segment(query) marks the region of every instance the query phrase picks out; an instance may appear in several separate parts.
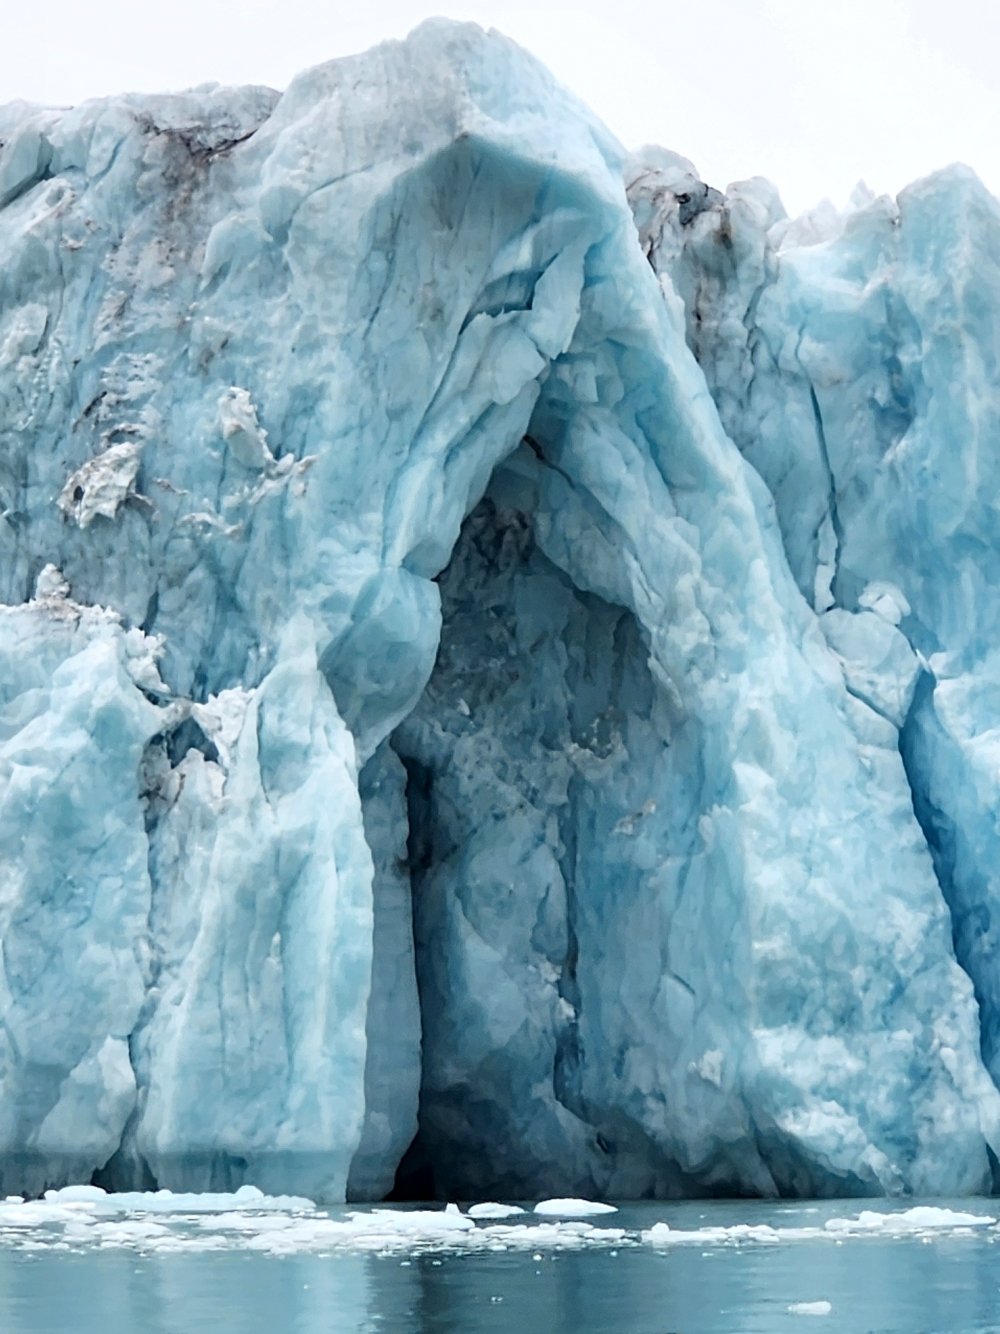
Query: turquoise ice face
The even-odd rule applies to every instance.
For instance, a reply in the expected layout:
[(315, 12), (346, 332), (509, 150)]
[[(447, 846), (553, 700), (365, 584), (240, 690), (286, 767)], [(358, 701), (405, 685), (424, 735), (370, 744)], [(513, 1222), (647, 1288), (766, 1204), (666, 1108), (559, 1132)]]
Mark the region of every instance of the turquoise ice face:
[[(1000, 971), (997, 966), (997, 807), (1000, 773), (995, 729), (1000, 621), (997, 515), (1000, 401), (996, 371), (1000, 350), (1000, 207), (967, 168), (954, 166), (910, 187), (895, 200), (874, 197), (861, 186), (845, 215), (826, 205), (794, 223), (785, 217), (768, 183), (753, 180), (707, 197), (691, 165), (654, 150), (628, 164), (630, 195), (642, 241), (654, 267), (682, 296), (687, 339), (702, 366), (726, 430), (771, 489), (789, 565), (843, 669), (847, 691), (895, 726), (916, 813), (950, 911), (956, 955), (973, 981), (980, 1010), (982, 1054), (995, 1080), (1000, 1073)], [(697, 215), (683, 220), (678, 200), (697, 200)]]
[(635, 1195), (678, 1192), (963, 1193), (988, 1187), (1000, 1102), (981, 1061), (975, 984), (991, 1059), (990, 958), (976, 924), (989, 919), (989, 749), (982, 741), (993, 643), (989, 464), (990, 260), (980, 286), (955, 276), (952, 260), (987, 244), (993, 205), (963, 176), (914, 188), (896, 213), (872, 203), (821, 244), (759, 184), (720, 197), (671, 154), (633, 170), (633, 220), (616, 143), (532, 59), (497, 35), (435, 21), (405, 41), (304, 73), (283, 96), (251, 88), (0, 112), (0, 754), (0, 1189), (32, 1190), (92, 1175), (113, 1186), (230, 1190), (244, 1183), (332, 1200), (385, 1194), (421, 1121), (403, 1176), (437, 1191)]

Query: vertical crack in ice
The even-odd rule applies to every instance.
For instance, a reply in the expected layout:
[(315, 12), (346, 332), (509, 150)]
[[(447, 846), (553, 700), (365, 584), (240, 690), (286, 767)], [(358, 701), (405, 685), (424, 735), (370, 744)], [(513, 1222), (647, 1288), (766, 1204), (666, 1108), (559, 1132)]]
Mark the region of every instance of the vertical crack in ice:
[(910, 708), (899, 734), (899, 749), (910, 790), (914, 814), (925, 840), (944, 902), (950, 915), (955, 958), (971, 980), (979, 1008), (980, 1042), (984, 1064), (997, 1082), (1000, 1051), (1000, 991), (992, 964), (993, 950), (983, 948), (996, 930), (991, 924), (989, 908), (960, 882), (959, 868), (964, 832), (935, 800), (932, 788), (933, 774), (926, 769), (929, 737), (935, 737), (939, 748), (950, 744), (934, 712), (935, 678), (926, 668), (919, 678)]
[(45, 146), (47, 152), (40, 152), (39, 161), (37, 167), (3, 195), (0, 195), (0, 210), (6, 209), (41, 184), (53, 179), (53, 173), (50, 168), (51, 156), (51, 145), (46, 142)]
[(152, 738), (146, 746), (138, 775), (138, 798), (143, 807), (143, 818), (146, 843), (146, 867), (149, 886), (149, 899), (144, 934), (148, 973), (143, 1001), (127, 1039), (127, 1050), (136, 1090), (135, 1103), (123, 1128), (117, 1149), (93, 1175), (92, 1182), (109, 1190), (156, 1189), (157, 1183), (147, 1164), (135, 1146), (135, 1132), (142, 1115), (142, 1105), (146, 1092), (139, 1046), (155, 1006), (162, 961), (155, 930), (156, 900), (159, 888), (155, 862), (155, 833), (166, 809), (165, 795), (158, 787), (171, 767), (167, 752), (167, 736)]
[[(844, 535), (839, 513), (836, 480), (833, 471), (822, 413), (815, 388), (811, 380), (807, 377), (811, 405), (820, 459), (828, 481), (827, 512), (835, 538), (834, 550), (831, 554), (833, 571), (829, 581), (830, 593), (836, 605), (838, 594), (838, 580)], [(817, 548), (817, 567), (819, 564), (819, 552)]]
[(575, 788), (579, 785), (579, 775), (571, 773), (568, 780), (565, 803), (558, 812), (559, 836), (560, 845), (557, 858), (562, 876), (565, 898), (565, 954), (559, 972), (556, 988), (560, 1002), (560, 1025), (557, 1031), (552, 1076), (553, 1093), (557, 1101), (576, 1117), (582, 1116), (579, 1098), (579, 1069), (583, 1059), (579, 1027), (580, 1011), (580, 992), (577, 976), (580, 943), (577, 928), (577, 848)]

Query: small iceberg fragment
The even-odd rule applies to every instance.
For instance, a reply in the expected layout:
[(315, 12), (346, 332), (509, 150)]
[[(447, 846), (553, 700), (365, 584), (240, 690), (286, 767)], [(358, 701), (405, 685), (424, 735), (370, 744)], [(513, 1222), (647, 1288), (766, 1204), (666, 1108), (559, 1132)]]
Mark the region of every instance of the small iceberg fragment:
[[(225, 1214), (249, 1210), (265, 1212), (314, 1212), (317, 1206), (314, 1201), (305, 1197), (286, 1195), (272, 1196), (251, 1185), (244, 1185), (234, 1192), (201, 1192), (179, 1193), (164, 1189), (153, 1192), (107, 1192), (98, 1186), (78, 1184), (45, 1191), (44, 1202), (48, 1206), (86, 1208), (105, 1216), (127, 1212), (174, 1214)], [(40, 1201), (29, 1201), (22, 1204), (29, 1213), (38, 1210)]]
[(604, 1203), (574, 1198), (555, 1198), (539, 1202), (534, 1209), (535, 1214), (547, 1217), (578, 1218), (608, 1214), (617, 1212), (617, 1207)]
[(791, 1303), (787, 1309), (790, 1314), (813, 1316), (819, 1316), (831, 1314), (832, 1306), (828, 1300), (818, 1300), (820, 1301)]
[(657, 1246), (692, 1244), (719, 1244), (733, 1242), (777, 1242), (783, 1240), (797, 1239), (808, 1234), (812, 1236), (818, 1235), (818, 1229), (776, 1229), (769, 1225), (736, 1224), (728, 1227), (722, 1226), (700, 1228), (693, 1230), (675, 1229), (663, 1221), (641, 1233), (642, 1241)]
[(467, 1211), (468, 1216), (473, 1219), (494, 1220), (525, 1214), (525, 1210), (519, 1206), (503, 1204), (495, 1202), (482, 1202), (470, 1206)]
[(435, 1239), (459, 1233), (468, 1233), (476, 1230), (474, 1221), (462, 1213), (456, 1205), (449, 1205), (443, 1210), (401, 1210), (376, 1208), (369, 1211), (355, 1211), (348, 1214), (349, 1224), (354, 1228), (371, 1232), (390, 1232), (402, 1238), (425, 1239)]
[(992, 1216), (968, 1213), (935, 1206), (917, 1206), (900, 1212), (861, 1211), (856, 1217), (835, 1217), (818, 1226), (776, 1228), (766, 1224), (737, 1224), (729, 1226), (708, 1226), (691, 1230), (674, 1229), (667, 1222), (660, 1222), (641, 1232), (642, 1242), (655, 1246), (669, 1246), (689, 1244), (714, 1245), (749, 1242), (756, 1243), (784, 1243), (835, 1237), (899, 1237), (936, 1231), (959, 1231), (993, 1226), (998, 1220)]
[(877, 1232), (883, 1235), (893, 1235), (937, 1229), (946, 1229), (993, 1226), (998, 1220), (993, 1216), (973, 1214), (934, 1206), (917, 1206), (898, 1213), (885, 1213), (867, 1210), (861, 1211), (856, 1218), (831, 1218), (824, 1225), (827, 1232), (842, 1233)]

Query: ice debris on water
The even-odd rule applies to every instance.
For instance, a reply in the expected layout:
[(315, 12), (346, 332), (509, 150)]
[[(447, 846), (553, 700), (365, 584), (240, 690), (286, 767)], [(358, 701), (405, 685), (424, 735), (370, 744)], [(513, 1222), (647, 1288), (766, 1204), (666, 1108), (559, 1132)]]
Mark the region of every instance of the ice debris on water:
[[(266, 1195), (253, 1185), (244, 1185), (234, 1192), (176, 1192), (166, 1189), (154, 1191), (110, 1192), (93, 1185), (76, 1185), (45, 1191), (43, 1199), (44, 1205), (56, 1208), (82, 1206), (96, 1214), (113, 1214), (136, 1211), (147, 1213), (188, 1214), (194, 1213), (219, 1214), (242, 1210), (290, 1211), (299, 1212), (315, 1210), (316, 1206), (312, 1200), (302, 1197)], [(25, 1206), (29, 1214), (39, 1207), (39, 1201), (25, 1201)]]
[(833, 1308), (831, 1303), (825, 1299), (816, 1301), (791, 1303), (787, 1309), (790, 1314), (813, 1316), (820, 1316), (830, 1314)]
[[(990, 924), (1000, 911), (1000, 612), (998, 340), (1000, 209), (969, 171), (951, 167), (889, 200), (867, 194), (794, 222), (759, 178), (715, 191), (679, 156), (656, 148), (633, 157), (535, 61), (496, 33), (434, 20), (403, 41), (305, 72), (281, 95), (258, 87), (94, 100), (74, 110), (0, 107), (0, 865), (0, 1104), (0, 1194), (83, 1180), (199, 1192), (219, 1182), (323, 1201), (381, 1199), (416, 1160), (451, 1197), (970, 1194), (990, 1189), (1000, 1130), (1000, 977)], [(384, 1217), (362, 1225), (373, 1246), (405, 1225)]]
[(601, 1249), (612, 1255), (635, 1247), (775, 1245), (824, 1240), (833, 1245), (848, 1238), (865, 1245), (866, 1239), (970, 1235), (970, 1228), (995, 1227), (995, 1218), (924, 1207), (898, 1213), (863, 1212), (855, 1219), (832, 1218), (825, 1226), (791, 1227), (739, 1223), (681, 1231), (661, 1222), (643, 1231), (574, 1219), (517, 1220), (513, 1212), (500, 1221), (492, 1206), (471, 1205), (465, 1213), (454, 1203), (441, 1208), (374, 1208), (325, 1210), (307, 1198), (268, 1195), (249, 1185), (231, 1193), (133, 1192), (109, 1193), (88, 1184), (47, 1191), (38, 1201), (10, 1196), (0, 1204), (0, 1245), (35, 1248), (47, 1246), (84, 1248), (93, 1245), (164, 1251), (239, 1250), (276, 1255), (346, 1251), (384, 1254), (514, 1252), (530, 1254), (537, 1263), (560, 1251)]
[(596, 1227), (584, 1222), (546, 1222), (508, 1225), (491, 1222), (492, 1215), (479, 1214), (480, 1223), (453, 1204), (441, 1209), (375, 1209), (344, 1211), (333, 1217), (305, 1198), (266, 1195), (250, 1185), (231, 1193), (124, 1192), (109, 1194), (97, 1187), (82, 1185), (47, 1191), (41, 1201), (10, 1197), (0, 1205), (0, 1244), (16, 1246), (115, 1246), (165, 1252), (234, 1249), (269, 1254), (340, 1250), (406, 1254), (416, 1251), (534, 1251), (539, 1247), (557, 1251), (628, 1243), (624, 1229)]
[(474, 1219), (498, 1219), (523, 1215), (526, 1211), (519, 1206), (502, 1204), (493, 1202), (481, 1202), (470, 1206), (467, 1211), (469, 1216)]
[(917, 1206), (910, 1209), (896, 1212), (864, 1211), (853, 1217), (832, 1217), (819, 1226), (776, 1226), (769, 1224), (751, 1224), (711, 1225), (693, 1229), (678, 1229), (662, 1221), (642, 1231), (642, 1241), (663, 1247), (694, 1244), (709, 1245), (753, 1243), (772, 1244), (829, 1238), (896, 1237), (942, 1233), (957, 1233), (972, 1229), (995, 1228), (998, 1220), (994, 1216), (968, 1213), (935, 1206)]
[(911, 1209), (890, 1213), (868, 1210), (862, 1211), (854, 1218), (832, 1218), (824, 1224), (826, 1231), (852, 1233), (870, 1231), (885, 1235), (943, 1228), (989, 1227), (997, 1225), (997, 1217), (969, 1213), (936, 1206), (916, 1206)]
[(533, 1213), (541, 1216), (571, 1218), (605, 1215), (617, 1212), (616, 1207), (605, 1203), (582, 1199), (566, 1198), (555, 1198), (542, 1201), (535, 1205)]

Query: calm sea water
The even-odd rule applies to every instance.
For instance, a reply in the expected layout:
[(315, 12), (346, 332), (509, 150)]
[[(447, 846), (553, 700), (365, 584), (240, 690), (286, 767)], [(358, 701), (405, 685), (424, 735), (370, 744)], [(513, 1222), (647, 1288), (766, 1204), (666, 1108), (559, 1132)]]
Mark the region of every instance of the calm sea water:
[[(657, 1247), (638, 1241), (638, 1234), (661, 1220), (682, 1229), (764, 1223), (781, 1229), (819, 1227), (830, 1217), (856, 1215), (863, 1202), (818, 1205), (741, 1203), (624, 1205), (616, 1216), (591, 1221), (627, 1228), (631, 1241), (576, 1250), (550, 1248), (481, 1253), (452, 1248), (387, 1253), (252, 1253), (227, 1240), (219, 1249), (174, 1253), (83, 1240), (67, 1246), (43, 1235), (0, 1249), (0, 1330), (7, 1334), (171, 1334), (222, 1330), (229, 1334), (393, 1334), (400, 1332), (527, 1334), (741, 1334), (801, 1331), (899, 1334), (1000, 1331), (1000, 1231), (993, 1227), (892, 1237), (858, 1236)], [(951, 1208), (996, 1214), (997, 1201), (954, 1201)], [(810, 1314), (788, 1308), (829, 1301), (829, 1313)], [(880, 1201), (869, 1206), (888, 1213), (894, 1207)]]

